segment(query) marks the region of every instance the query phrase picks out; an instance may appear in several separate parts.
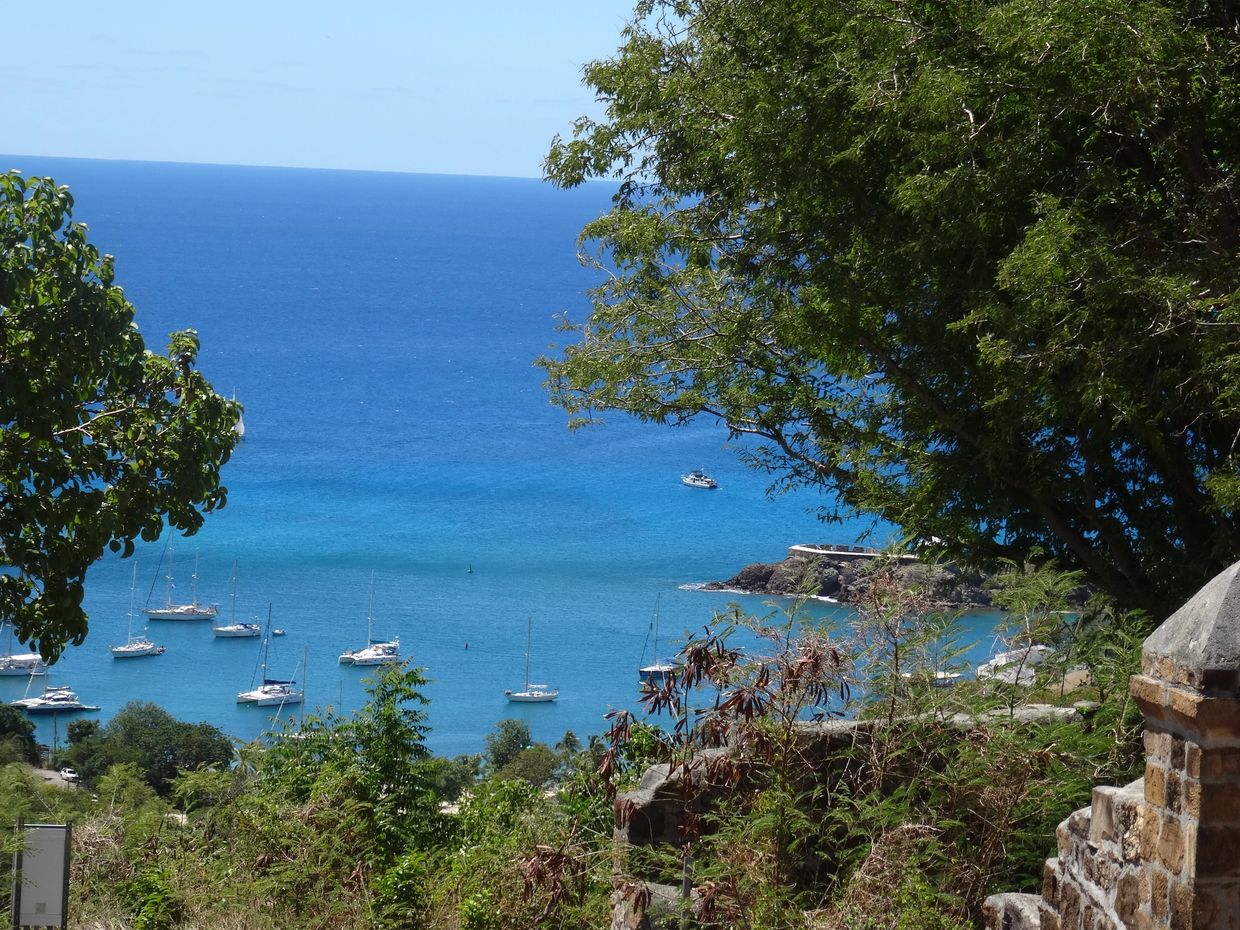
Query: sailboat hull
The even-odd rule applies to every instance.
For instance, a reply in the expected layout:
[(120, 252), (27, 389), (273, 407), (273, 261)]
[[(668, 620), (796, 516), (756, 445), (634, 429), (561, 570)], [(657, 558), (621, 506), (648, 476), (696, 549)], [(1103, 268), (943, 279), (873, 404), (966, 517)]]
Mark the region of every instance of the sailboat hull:
[(192, 605), (173, 605), (168, 607), (147, 609), (143, 612), (149, 619), (158, 620), (207, 620), (214, 619), (218, 613), (218, 608), (214, 606)]
[(507, 701), (521, 703), (542, 703), (555, 701), (558, 697), (559, 693), (558, 689), (543, 690), (531, 688), (530, 690), (515, 692), (511, 691), (506, 692)]

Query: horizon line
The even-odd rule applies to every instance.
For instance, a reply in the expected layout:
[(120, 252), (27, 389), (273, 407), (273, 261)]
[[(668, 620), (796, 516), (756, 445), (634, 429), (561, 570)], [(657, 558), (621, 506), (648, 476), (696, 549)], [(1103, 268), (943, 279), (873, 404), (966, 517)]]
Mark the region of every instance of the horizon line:
[[(541, 175), (533, 176), (519, 175), (367, 168), (352, 168), (296, 165), (256, 164), (225, 162), (193, 161), (72, 155), (61, 155), (30, 153), (0, 153), (0, 158), (36, 158), (78, 161), (97, 161), (141, 164), (286, 170), (405, 175), (440, 177), (535, 181), (553, 184)], [(590, 178), (582, 183), (588, 184), (603, 183), (615, 184), (619, 181)], [(17, 166), (0, 168), (0, 172), (18, 171), (24, 174), (25, 170)]]

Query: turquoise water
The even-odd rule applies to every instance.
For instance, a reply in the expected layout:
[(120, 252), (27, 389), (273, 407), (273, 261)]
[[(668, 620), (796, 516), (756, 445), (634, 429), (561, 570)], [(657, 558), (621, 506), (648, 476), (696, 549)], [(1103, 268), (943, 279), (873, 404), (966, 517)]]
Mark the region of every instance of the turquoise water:
[[(188, 599), (193, 558), (199, 558), (199, 596), (229, 612), (231, 563), (238, 562), (238, 619), (271, 616), (288, 635), (272, 640), (271, 673), (304, 679), (308, 708), (359, 706), (366, 672), (337, 664), (338, 653), (364, 644), (371, 572), (375, 573), (375, 635), (396, 637), (429, 677), (430, 747), (440, 753), (478, 751), (494, 723), (507, 715), (525, 719), (539, 740), (600, 732), (608, 708), (635, 707), (637, 676), (657, 596), (665, 641), (698, 629), (731, 601), (766, 613), (765, 599), (687, 590), (681, 586), (728, 577), (746, 562), (778, 560), (791, 543), (820, 540), (856, 541), (867, 524), (824, 527), (812, 513), (824, 501), (812, 494), (767, 498), (764, 478), (740, 465), (721, 424), (705, 422), (673, 430), (613, 417), (603, 429), (569, 433), (564, 414), (549, 404), (532, 361), (557, 340), (555, 314), (583, 317), (592, 274), (574, 258), (580, 226), (607, 208), (610, 190), (597, 185), (566, 193), (529, 180), (6, 157), (8, 165), (69, 183), (96, 245), (118, 256), (117, 270), (149, 346), (161, 349), (169, 331), (193, 326), (202, 336), (201, 367), (217, 389), (244, 402), (247, 437), (224, 471), (230, 502), (192, 539), (174, 539), (179, 595)], [(184, 720), (211, 722), (241, 740), (270, 728), (269, 710), (235, 705), (254, 675), (259, 641), (214, 639), (206, 622), (151, 622), (148, 633), (168, 651), (158, 658), (113, 661), (107, 647), (124, 641), (132, 564), (108, 556), (91, 569), (86, 598), (92, 634), (53, 669), (48, 681), (70, 685), (106, 719), (131, 699), (154, 701)], [(503, 692), (522, 683), (527, 621), (534, 618), (530, 677), (561, 689), (555, 705), (509, 705)], [(139, 547), (138, 601), (162, 601), (161, 544)], [(720, 480), (718, 492), (683, 488), (678, 475), (701, 466)], [(978, 657), (988, 651), (991, 616), (970, 618)], [(0, 678), (0, 700), (22, 696), (24, 682)], [(41, 739), (63, 738), (63, 721), (40, 721)]]

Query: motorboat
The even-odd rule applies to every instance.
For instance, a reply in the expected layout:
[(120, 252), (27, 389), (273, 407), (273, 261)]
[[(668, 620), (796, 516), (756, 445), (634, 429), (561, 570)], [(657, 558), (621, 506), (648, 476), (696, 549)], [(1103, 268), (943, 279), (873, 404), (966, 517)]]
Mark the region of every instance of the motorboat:
[(144, 635), (134, 638), (133, 633), (134, 602), (136, 587), (137, 564), (135, 561), (132, 581), (128, 620), (127, 638), (124, 644), (112, 646), (109, 651), (115, 659), (141, 657), (159, 655), (165, 652), (165, 646), (156, 644)]
[(98, 706), (83, 704), (68, 686), (46, 686), (40, 697), (24, 698), (12, 702), (12, 706), (17, 707), (29, 714), (62, 713), (100, 710)]
[(403, 661), (400, 652), (398, 638), (387, 640), (376, 640), (373, 635), (374, 617), (375, 579), (372, 571), (369, 609), (368, 614), (368, 644), (359, 650), (347, 650), (339, 656), (339, 663), (360, 666), (375, 666), (397, 664)]
[(518, 703), (542, 703), (555, 701), (559, 695), (559, 690), (544, 684), (535, 684), (530, 682), (529, 675), (530, 648), (532, 640), (532, 616), (527, 625), (527, 648), (525, 654), (525, 674), (524, 685), (521, 690), (511, 690), (504, 692), (508, 701)]
[(702, 470), (696, 469), (681, 477), (682, 484), (688, 487), (703, 489), (717, 489), (718, 485), (716, 481)]
[(988, 679), (1001, 681), (1009, 684), (1032, 685), (1036, 678), (1036, 668), (1055, 652), (1054, 648), (1044, 644), (1034, 644), (1019, 647), (998, 653), (985, 663), (978, 666), (976, 670), (976, 677), (980, 680)]
[(236, 617), (237, 583), (237, 564), (234, 560), (232, 576), (232, 602), (230, 620), (228, 624), (212, 626), (212, 632), (214, 636), (224, 638), (250, 638), (260, 636), (262, 631), (260, 624), (252, 622), (237, 622)]
[(165, 603), (162, 607), (146, 608), (143, 613), (150, 619), (163, 620), (212, 620), (218, 615), (218, 604), (200, 604), (197, 599), (197, 584), (199, 577), (197, 569), (197, 555), (195, 559), (195, 569), (192, 578), (192, 593), (191, 602), (186, 604), (177, 604), (173, 602), (174, 579), (173, 570), (173, 551), (170, 544), (167, 550), (169, 566), (166, 578), (166, 594)]

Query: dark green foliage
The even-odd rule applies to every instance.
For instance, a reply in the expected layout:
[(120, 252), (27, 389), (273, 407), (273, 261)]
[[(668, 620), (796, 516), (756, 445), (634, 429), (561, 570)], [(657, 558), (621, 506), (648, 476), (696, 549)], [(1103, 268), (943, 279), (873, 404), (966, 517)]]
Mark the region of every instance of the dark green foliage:
[(157, 871), (148, 871), (121, 887), (120, 895), (133, 910), (133, 930), (171, 930), (179, 924), (182, 911), (182, 905), (164, 877)]
[(571, 140), (556, 140), (545, 167), (552, 182), (572, 186), (596, 176), (621, 180), (615, 208), (582, 232), (601, 264), (615, 271), (593, 294), (591, 315), (557, 357), (543, 360), (554, 400), (583, 419), (614, 409), (672, 425), (703, 414), (764, 442), (751, 458), (783, 484), (820, 486), (834, 491), (842, 511), (873, 513), (964, 562), (1026, 561), (1039, 548), (1058, 565), (1079, 568), (1122, 604), (1164, 616), (1240, 554), (1240, 264), (1240, 199), (1236, 195), (1240, 145), (1240, 52), (1234, 7), (1155, 0), (918, 4), (887, 0), (650, 0), (641, 4), (616, 56), (587, 66), (584, 78), (606, 107), (605, 118), (578, 120)]
[(13, 762), (22, 762), (37, 763), (39, 758), (35, 736), (35, 725), (22, 711), (9, 705), (0, 703), (0, 766)]
[(435, 794), (440, 800), (451, 802), (458, 800), (463, 792), (478, 780), (483, 758), (477, 754), (472, 755), (460, 755), (450, 758), (434, 757), (426, 761), (426, 770)]
[(74, 766), (82, 777), (91, 783), (114, 765), (125, 762), (135, 765), (149, 785), (161, 795), (169, 795), (174, 780), (180, 771), (208, 767), (227, 767), (233, 759), (233, 743), (218, 728), (206, 723), (190, 724), (177, 720), (157, 705), (146, 702), (130, 702), (101, 729), (93, 720), (70, 731), (70, 747), (63, 755), (63, 761)]
[(547, 745), (539, 743), (524, 749), (494, 773), (493, 777), (499, 779), (520, 779), (536, 787), (543, 787), (551, 781), (560, 765), (560, 760)]
[(81, 604), (86, 570), (107, 549), (129, 555), (136, 537), (154, 541), (167, 524), (188, 534), (198, 530), (206, 514), (226, 502), (219, 472), (235, 445), (239, 406), (215, 394), (194, 365), (200, 343), (192, 330), (171, 334), (167, 357), (149, 353), (134, 324), (134, 310), (115, 281), (113, 257), (102, 255), (87, 241), (85, 226), (71, 222), (72, 196), (48, 178), (27, 180), (12, 172), (0, 176), (0, 559), (8, 568), (0, 578), (0, 619), (15, 624), (18, 637), (54, 661), (66, 643), (81, 644), (88, 630)]
[(423, 743), (427, 730), (424, 698), (419, 689), (427, 683), (420, 670), (402, 665), (383, 669), (376, 679), (367, 680), (368, 701), (352, 718), (308, 717), (297, 731), (282, 734), (260, 759), (260, 773), (272, 789), (298, 802), (310, 802), (325, 794), (341, 794), (357, 806), (358, 828), (367, 831), (376, 864), (385, 864), (405, 848), (431, 849), (445, 838), (449, 827), (439, 813), (435, 781), (428, 763), (431, 755)]
[(492, 773), (501, 769), (514, 759), (522, 751), (531, 745), (532, 738), (529, 726), (521, 720), (506, 718), (499, 721), (492, 732), (486, 735), (486, 761), (488, 769)]

